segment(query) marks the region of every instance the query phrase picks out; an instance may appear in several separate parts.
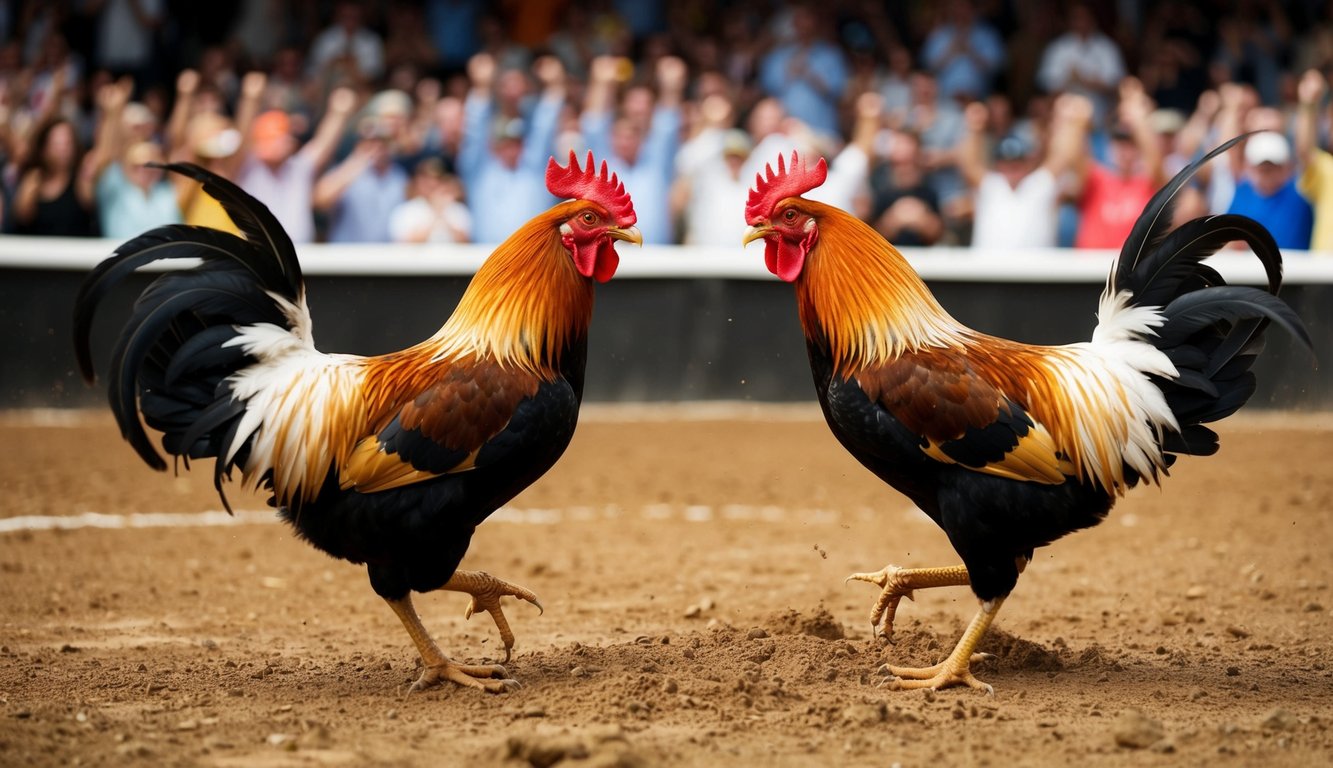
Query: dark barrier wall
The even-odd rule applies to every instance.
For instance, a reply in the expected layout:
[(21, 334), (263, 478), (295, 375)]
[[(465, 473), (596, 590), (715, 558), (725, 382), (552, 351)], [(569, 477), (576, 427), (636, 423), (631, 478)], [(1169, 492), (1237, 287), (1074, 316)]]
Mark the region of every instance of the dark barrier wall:
[[(618, 279), (598, 288), (588, 365), (587, 397), (594, 401), (751, 400), (794, 401), (814, 399), (791, 287), (770, 279)], [(71, 309), (82, 271), (9, 268), (0, 271), (0, 408), (93, 406), (105, 402), (105, 387), (87, 388), (77, 375), (71, 344)], [(311, 275), (307, 279), (317, 347), (325, 351), (371, 354), (392, 351), (427, 337), (445, 321), (466, 285), (467, 277), (418, 275), (396, 276)], [(931, 281), (931, 288), (956, 319), (981, 331), (1028, 342), (1053, 344), (1087, 340), (1094, 325), (1100, 285), (1089, 283), (990, 283)], [(1282, 292), (1308, 324), (1323, 362), (1322, 371), (1281, 333), (1269, 334), (1269, 346), (1258, 365), (1259, 389), (1251, 404), (1272, 408), (1333, 409), (1333, 284), (1287, 285)], [(121, 326), (132, 298), (152, 277), (138, 274), (108, 299), (94, 335), (99, 371), (104, 374), (113, 332)]]

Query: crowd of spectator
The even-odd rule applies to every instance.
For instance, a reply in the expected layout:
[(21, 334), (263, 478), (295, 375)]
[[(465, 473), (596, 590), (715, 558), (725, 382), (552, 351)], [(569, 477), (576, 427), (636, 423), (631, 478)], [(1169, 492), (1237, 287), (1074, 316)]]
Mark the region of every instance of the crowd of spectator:
[(209, 5), (162, 0), (23, 0), (0, 4), (0, 228), (9, 233), (126, 238), (162, 223), (183, 222), (236, 230), (220, 206), (193, 182), (148, 165), (166, 160), (195, 162), (231, 179), (271, 208), (295, 242), (497, 242), (553, 202), (542, 181), (547, 158), (590, 149), (618, 173), (633, 197), (645, 242), (734, 246), (740, 242), (745, 194), (757, 171), (792, 149), (829, 158), (829, 180), (810, 196), (852, 211), (897, 245), (970, 245), (1000, 253), (1015, 247), (1118, 248), (1147, 199), (1171, 175), (1227, 138), (1257, 130), (1182, 189), (1176, 214), (1182, 220), (1208, 213), (1243, 212), (1267, 225), (1283, 248), (1333, 251), (1333, 179), (1328, 78), (1333, 72), (1333, 7), (1325, 0), (1104, 0), (947, 0), (943, 2), (656, 0), (389, 0), (254, 0)]

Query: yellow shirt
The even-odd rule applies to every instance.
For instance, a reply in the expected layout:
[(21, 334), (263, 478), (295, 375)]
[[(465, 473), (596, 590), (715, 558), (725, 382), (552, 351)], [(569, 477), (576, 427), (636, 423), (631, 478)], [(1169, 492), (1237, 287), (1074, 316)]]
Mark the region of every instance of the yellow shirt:
[(186, 224), (210, 227), (242, 237), (244, 236), (227, 214), (221, 204), (214, 198), (203, 192), (202, 188), (198, 188), (192, 193), (183, 213), (183, 219)]
[(1312, 205), (1314, 212), (1314, 226), (1310, 246), (1311, 250), (1333, 254), (1333, 155), (1315, 147), (1310, 161), (1299, 179), (1299, 190)]

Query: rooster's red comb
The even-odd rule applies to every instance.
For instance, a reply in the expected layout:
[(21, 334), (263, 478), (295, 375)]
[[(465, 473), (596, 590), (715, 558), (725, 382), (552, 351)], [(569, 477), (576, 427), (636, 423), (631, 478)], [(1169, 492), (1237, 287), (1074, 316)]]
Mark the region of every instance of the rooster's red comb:
[(821, 185), (827, 177), (827, 165), (822, 156), (812, 169), (807, 169), (797, 152), (792, 151), (790, 169), (785, 166), (783, 156), (779, 154), (776, 175), (770, 164), (765, 164), (765, 174), (756, 174), (755, 187), (750, 191), (745, 212), (746, 223), (752, 224), (769, 216), (778, 202), (786, 198), (800, 195)]
[(586, 166), (580, 169), (576, 155), (571, 149), (568, 168), (560, 166), (553, 156), (549, 161), (546, 172), (546, 182), (548, 190), (557, 197), (568, 199), (575, 198), (594, 202), (604, 207), (619, 227), (630, 227), (637, 221), (630, 196), (614, 173), (609, 173), (606, 162), (601, 163), (600, 174), (595, 172), (595, 161), (591, 150), (587, 154)]

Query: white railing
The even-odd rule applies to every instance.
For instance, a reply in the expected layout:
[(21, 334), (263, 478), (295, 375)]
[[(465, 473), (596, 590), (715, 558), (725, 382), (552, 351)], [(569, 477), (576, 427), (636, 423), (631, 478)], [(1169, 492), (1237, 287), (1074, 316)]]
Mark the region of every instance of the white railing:
[[(1065, 283), (1104, 282), (1116, 253), (1110, 250), (1034, 249), (979, 253), (967, 248), (909, 248), (902, 251), (920, 274), (928, 280), (967, 282)], [(356, 245), (311, 244), (297, 248), (305, 272), (314, 275), (471, 275), (492, 250), (491, 246), (397, 245), (373, 244)], [(775, 279), (764, 269), (761, 245), (729, 248), (681, 246), (647, 246), (641, 249), (620, 244), (621, 263), (617, 278), (682, 278)], [(32, 269), (87, 270), (115, 250), (118, 241), (80, 238), (0, 236), (0, 269)], [(1284, 254), (1285, 281), (1290, 284), (1333, 284), (1333, 254), (1290, 251)], [(1259, 283), (1265, 281), (1261, 265), (1248, 251), (1228, 251), (1209, 260), (1232, 283)]]

